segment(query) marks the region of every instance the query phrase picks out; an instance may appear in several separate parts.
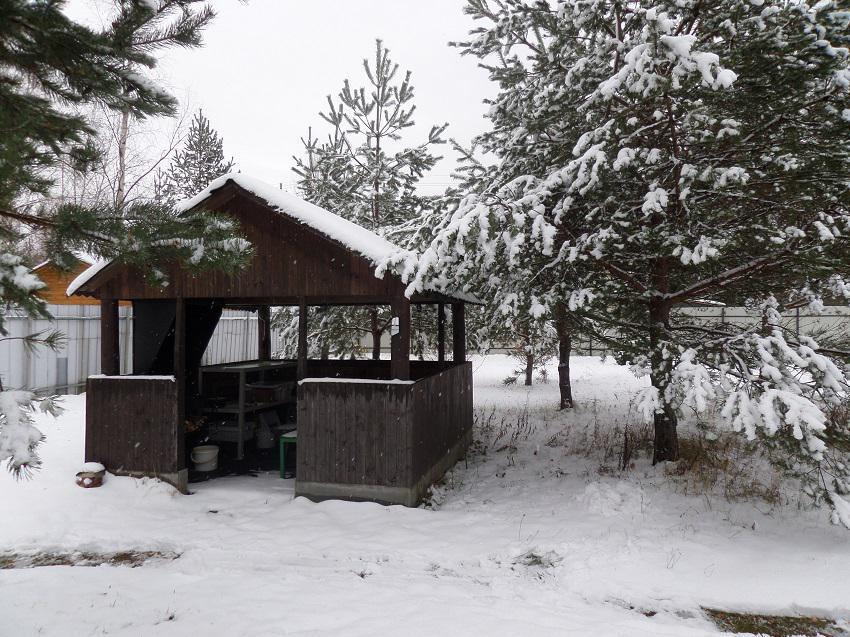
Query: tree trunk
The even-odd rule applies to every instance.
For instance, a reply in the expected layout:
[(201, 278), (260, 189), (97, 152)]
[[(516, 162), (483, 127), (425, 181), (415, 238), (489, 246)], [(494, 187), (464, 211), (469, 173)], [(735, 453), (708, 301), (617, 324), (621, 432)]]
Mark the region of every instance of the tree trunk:
[(526, 353), (525, 360), (525, 386), (531, 386), (533, 378), (534, 356), (530, 353)]
[(372, 341), (372, 360), (379, 360), (381, 355), (381, 341), (382, 331), (379, 326), (379, 320), (377, 307), (370, 310), (370, 317)]
[(573, 408), (573, 400), (571, 388), (570, 367), (570, 359), (572, 343), (572, 332), (566, 307), (560, 303), (555, 307), (555, 325), (558, 338), (559, 362), (558, 368), (560, 397), (560, 409)]
[(676, 461), (679, 457), (677, 423), (677, 416), (675, 410), (665, 402), (665, 396), (670, 380), (672, 369), (672, 358), (664, 355), (663, 346), (664, 333), (669, 325), (670, 307), (665, 303), (654, 301), (649, 305), (649, 328), (651, 355), (651, 367), (650, 377), (652, 385), (657, 391), (662, 405), (660, 409), (654, 416), (654, 443), (653, 464), (665, 461)]
[(118, 166), (117, 183), (115, 195), (115, 204), (119, 209), (123, 207), (126, 196), (126, 160), (127, 144), (129, 133), (129, 110), (121, 111), (118, 134)]
[(666, 405), (661, 412), (654, 415), (654, 442), (653, 465), (665, 461), (675, 461), (679, 458), (677, 423), (677, 417), (674, 411)]

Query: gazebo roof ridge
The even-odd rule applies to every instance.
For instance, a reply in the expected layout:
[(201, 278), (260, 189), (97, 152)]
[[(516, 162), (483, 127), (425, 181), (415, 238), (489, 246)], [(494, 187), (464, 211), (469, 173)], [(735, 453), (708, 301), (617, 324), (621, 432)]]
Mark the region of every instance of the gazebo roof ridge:
[(179, 212), (186, 211), (196, 207), (229, 182), (232, 182), (246, 191), (265, 201), (271, 208), (305, 225), (361, 255), (377, 267), (381, 265), (387, 260), (414, 254), (411, 251), (394, 244), (376, 233), (323, 208), (273, 186), (259, 179), (240, 173), (227, 173), (209, 183), (205, 189), (193, 197), (176, 204), (175, 209)]

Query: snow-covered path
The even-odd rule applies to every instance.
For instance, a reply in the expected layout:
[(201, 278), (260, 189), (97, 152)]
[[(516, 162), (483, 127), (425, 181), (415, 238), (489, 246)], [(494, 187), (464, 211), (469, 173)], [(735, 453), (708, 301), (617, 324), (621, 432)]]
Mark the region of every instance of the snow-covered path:
[[(575, 392), (583, 406), (568, 415), (555, 411), (556, 384), (504, 388), (500, 382), (511, 366), (502, 356), (476, 361), (476, 406), (493, 418), (485, 439), (502, 438), (458, 467), (435, 496), (433, 510), (332, 501), (316, 504), (292, 497), (292, 482), (271, 475), (220, 479), (199, 485), (194, 496), (183, 497), (157, 482), (110, 477), (102, 489), (79, 489), (72, 480), (83, 455), (83, 397), (68, 397), (68, 412), (58, 420), (42, 419), (44, 468), (33, 481), (19, 484), (0, 474), (0, 552), (154, 550), (180, 553), (179, 559), (149, 562), (141, 567), (46, 567), (0, 571), (0, 635), (252, 635), (567, 635), (638, 636), (718, 634), (699, 612), (699, 606), (768, 612), (813, 611), (836, 617), (850, 616), (850, 534), (828, 524), (824, 513), (679, 495), (662, 473), (641, 465), (623, 478), (600, 475), (593, 460), (572, 454), (558, 442), (566, 427), (610, 427), (631, 418), (630, 397), (641, 384), (622, 368), (592, 359), (575, 359)], [(529, 424), (515, 424), (527, 412)]]

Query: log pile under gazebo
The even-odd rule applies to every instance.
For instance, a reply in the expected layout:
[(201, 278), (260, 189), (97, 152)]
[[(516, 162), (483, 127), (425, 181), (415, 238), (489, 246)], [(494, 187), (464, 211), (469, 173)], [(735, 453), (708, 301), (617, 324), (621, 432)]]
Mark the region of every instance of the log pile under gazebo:
[[(279, 378), (297, 384), (297, 461), (296, 494), (314, 499), (337, 498), (415, 505), (433, 483), (467, 450), (472, 431), (472, 372), (465, 353), (464, 304), (475, 300), (467, 295), (424, 291), (407, 298), (403, 281), (390, 271), (376, 277), (377, 266), (400, 249), (358, 225), (249, 177), (231, 174), (214, 181), (203, 193), (183, 204), (183, 209), (199, 208), (235, 217), (256, 252), (250, 265), (236, 273), (210, 272), (197, 277), (177, 264), (157, 264), (167, 274), (168, 286), (157, 286), (136, 268), (117, 262), (92, 266), (72, 283), (67, 294), (98, 298), (101, 305), (101, 375), (89, 379), (87, 389), (86, 460), (100, 462), (116, 474), (159, 477), (187, 492), (186, 425), (204, 408), (201, 392), (201, 359), (223, 310), (235, 308), (256, 311), (259, 317), (258, 360), (243, 362), (260, 370), (267, 361)], [(388, 306), (393, 310), (390, 360), (320, 360), (308, 358), (307, 316), (313, 307), (340, 306)], [(269, 307), (294, 306), (299, 308), (297, 359), (288, 362), (272, 361)], [(411, 305), (437, 306), (437, 361), (410, 361)], [(133, 303), (133, 375), (119, 376), (118, 304), (123, 300)], [(451, 309), (451, 356), (446, 356), (446, 310)]]

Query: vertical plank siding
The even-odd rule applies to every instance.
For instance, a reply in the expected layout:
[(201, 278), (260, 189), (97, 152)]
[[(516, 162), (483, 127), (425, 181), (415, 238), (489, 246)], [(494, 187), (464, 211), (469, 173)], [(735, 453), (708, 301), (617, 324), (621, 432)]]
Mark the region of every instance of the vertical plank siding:
[[(47, 305), (54, 320), (28, 318), (23, 311), (14, 309), (4, 316), (4, 324), (9, 333), (8, 338), (0, 336), (0, 377), (5, 388), (25, 388), (41, 393), (78, 393), (84, 390), (87, 376), (100, 373), (100, 310), (98, 301), (96, 305)], [(121, 373), (130, 373), (132, 369), (132, 309), (122, 305), (119, 309), (121, 364)], [(47, 331), (60, 331), (64, 336), (62, 347), (56, 351), (43, 347), (27, 348), (21, 339), (27, 335)]]
[(408, 443), (409, 415), (409, 385), (352, 383), (303, 383), (299, 389), (298, 412), (298, 481), (310, 482), (405, 487), (410, 486), (412, 477), (412, 459)]
[[(5, 317), (5, 326), (9, 332), (8, 338), (0, 337), (0, 378), (6, 388), (26, 388), (41, 393), (75, 394), (84, 391), (87, 377), (101, 373), (100, 301), (87, 305), (49, 305), (48, 309), (53, 316), (53, 320), (27, 318), (21, 311), (12, 309)], [(204, 355), (202, 364), (214, 364), (252, 359), (256, 357), (258, 334), (256, 313), (239, 310), (225, 310)], [(133, 312), (129, 305), (119, 305), (121, 374), (129, 374), (133, 372), (132, 341)], [(27, 348), (22, 340), (23, 336), (47, 330), (59, 330), (64, 336), (62, 347), (56, 352), (45, 347)], [(272, 352), (282, 349), (282, 338), (279, 332), (272, 331)]]
[[(54, 321), (30, 319), (14, 308), (5, 317), (5, 326), (9, 331), (9, 338), (0, 337), (0, 374), (5, 388), (26, 388), (42, 393), (78, 393), (84, 390), (88, 376), (101, 373), (100, 356), (99, 301), (88, 305), (48, 305)], [(258, 339), (257, 314), (242, 310), (225, 310), (204, 355), (202, 365), (255, 359)], [(805, 308), (783, 314), (783, 326), (794, 333), (810, 334), (825, 330), (837, 334), (850, 330), (850, 309), (830, 305), (824, 314), (814, 315)], [(757, 316), (741, 308), (690, 308), (681, 311), (704, 319), (708, 325), (712, 321), (744, 325), (759, 321)], [(121, 374), (132, 374), (132, 307), (121, 305), (120, 310)], [(55, 352), (43, 347), (29, 350), (19, 338), (42, 330), (58, 330), (66, 336), (63, 347)], [(574, 340), (573, 355), (601, 355), (606, 345), (579, 337)], [(411, 379), (423, 378), (422, 367), (437, 363), (428, 361), (411, 361)], [(272, 330), (272, 352), (279, 352), (283, 346), (280, 332)], [(385, 361), (387, 375), (366, 377), (389, 378), (389, 361)], [(499, 353), (510, 351), (509, 347), (496, 348), (492, 352)], [(363, 344), (364, 352), (371, 349), (368, 338)], [(321, 374), (310, 370), (309, 375), (334, 375), (329, 373)], [(338, 365), (343, 361), (332, 361)]]
[(473, 416), (472, 364), (467, 362), (459, 365), (451, 366), (441, 373), (424, 378), (413, 385), (411, 391), (412, 414), (410, 431), (413, 438), (413, 471), (415, 476), (423, 476), (471, 432)]
[[(441, 473), (448, 467), (441, 464), (451, 460), (450, 455), (466, 446), (472, 426), (472, 363), (457, 364), (419, 363), (417, 371), (421, 374), (427, 370), (433, 372), (412, 384), (329, 382), (308, 382), (300, 384), (298, 406), (298, 483), (341, 486), (338, 496), (344, 496), (344, 486), (371, 486), (415, 490), (417, 499), (436, 469)], [(331, 363), (384, 363), (388, 361), (334, 361)], [(311, 361), (313, 372), (323, 361)]]
[(184, 431), (178, 419), (178, 385), (171, 377), (94, 377), (89, 379), (86, 398), (86, 428), (85, 455), (86, 461), (101, 462), (110, 472), (125, 473), (142, 472), (157, 475), (175, 474), (184, 468), (183, 445)]

